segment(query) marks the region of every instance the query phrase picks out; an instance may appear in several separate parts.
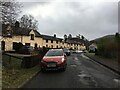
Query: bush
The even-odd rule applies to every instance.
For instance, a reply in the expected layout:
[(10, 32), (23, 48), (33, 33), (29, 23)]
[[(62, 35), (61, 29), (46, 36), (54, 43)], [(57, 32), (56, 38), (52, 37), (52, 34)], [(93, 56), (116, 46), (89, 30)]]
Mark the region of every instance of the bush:
[(13, 50), (14, 48), (17, 53), (22, 46), (23, 48), (23, 44), (22, 43), (18, 43), (14, 42), (13, 46)]
[(106, 39), (102, 39), (101, 42), (99, 42), (98, 46), (97, 44), (98, 49), (96, 53), (96, 55), (98, 55), (109, 58), (117, 58), (118, 54), (118, 43), (115, 41), (110, 40)]

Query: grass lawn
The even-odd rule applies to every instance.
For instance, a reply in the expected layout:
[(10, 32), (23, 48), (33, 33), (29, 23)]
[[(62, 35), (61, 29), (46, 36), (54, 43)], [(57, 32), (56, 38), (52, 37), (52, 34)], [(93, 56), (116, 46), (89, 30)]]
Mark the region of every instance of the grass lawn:
[(4, 56), (3, 54), (3, 59), (1, 59), (5, 61), (4, 65), (5, 64), (4, 68), (3, 66), (2, 69), (2, 88), (18, 88), (22, 86), (27, 81), (35, 75), (40, 71), (40, 69), (39, 65), (35, 66), (34, 67), (25, 69), (26, 68), (21, 68), (21, 60), (20, 59), (12, 58), (11, 59), (11, 64), (10, 65), (6, 62), (10, 60), (9, 59), (6, 55)]

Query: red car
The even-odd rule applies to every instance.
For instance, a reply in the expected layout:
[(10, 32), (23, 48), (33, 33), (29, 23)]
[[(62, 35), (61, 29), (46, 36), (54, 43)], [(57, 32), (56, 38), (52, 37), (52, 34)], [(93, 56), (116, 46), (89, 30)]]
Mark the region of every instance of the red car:
[(42, 71), (49, 70), (60, 70), (60, 69), (64, 71), (66, 70), (67, 63), (67, 59), (66, 55), (63, 50), (64, 49), (50, 49), (45, 55), (41, 61), (41, 69)]

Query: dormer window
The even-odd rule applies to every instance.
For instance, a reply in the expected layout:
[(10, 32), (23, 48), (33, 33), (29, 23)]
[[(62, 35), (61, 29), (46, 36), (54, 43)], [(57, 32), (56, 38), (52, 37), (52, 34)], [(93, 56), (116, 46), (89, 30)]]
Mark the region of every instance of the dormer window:
[(10, 37), (12, 37), (12, 30), (11, 26), (8, 26), (6, 30), (5, 36)]
[(34, 34), (31, 34), (31, 40), (34, 40)]

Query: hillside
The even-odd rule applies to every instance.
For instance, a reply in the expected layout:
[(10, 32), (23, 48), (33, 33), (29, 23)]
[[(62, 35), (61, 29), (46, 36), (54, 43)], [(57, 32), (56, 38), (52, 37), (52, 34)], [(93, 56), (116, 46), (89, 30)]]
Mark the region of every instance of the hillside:
[(107, 41), (105, 40), (110, 41), (108, 40), (113, 41), (114, 41), (114, 39), (115, 35), (108, 35), (101, 37), (90, 41), (91, 43), (94, 42), (98, 43), (104, 41), (102, 40)]

